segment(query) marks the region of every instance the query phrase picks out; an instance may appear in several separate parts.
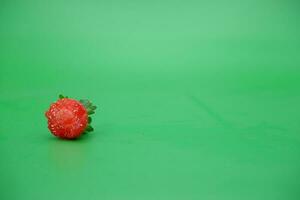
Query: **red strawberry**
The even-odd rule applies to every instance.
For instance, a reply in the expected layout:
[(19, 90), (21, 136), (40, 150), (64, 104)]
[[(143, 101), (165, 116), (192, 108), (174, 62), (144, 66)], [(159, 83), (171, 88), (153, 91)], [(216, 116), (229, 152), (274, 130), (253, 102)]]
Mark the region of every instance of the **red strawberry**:
[(49, 109), (45, 114), (48, 120), (48, 127), (52, 134), (58, 137), (66, 139), (73, 139), (79, 137), (83, 133), (91, 132), (93, 129), (90, 124), (91, 122), (91, 118), (89, 115), (93, 114), (96, 108), (90, 101), (86, 100), (81, 100), (79, 101), (60, 95), (58, 100), (54, 103), (52, 103)]

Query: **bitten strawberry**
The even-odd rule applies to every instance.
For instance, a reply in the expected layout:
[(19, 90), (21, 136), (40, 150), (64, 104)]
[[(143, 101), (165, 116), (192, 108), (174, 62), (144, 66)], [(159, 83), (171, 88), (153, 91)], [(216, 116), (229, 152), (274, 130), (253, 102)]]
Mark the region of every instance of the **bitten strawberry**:
[(51, 104), (49, 110), (45, 114), (48, 120), (48, 127), (52, 134), (58, 137), (65, 139), (73, 139), (78, 138), (81, 134), (86, 133), (93, 131), (91, 124), (92, 118), (88, 116), (95, 113), (96, 106), (92, 105), (92, 103), (88, 100), (82, 100), (78, 101), (70, 98), (59, 95), (59, 100)]

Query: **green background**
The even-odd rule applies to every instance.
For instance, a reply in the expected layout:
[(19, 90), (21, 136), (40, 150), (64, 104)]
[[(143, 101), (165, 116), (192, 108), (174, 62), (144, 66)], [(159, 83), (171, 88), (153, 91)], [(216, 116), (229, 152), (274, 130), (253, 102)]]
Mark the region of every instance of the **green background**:
[[(300, 3), (295, 0), (238, 0), (222, 1), (162, 0), (140, 1), (134, 0), (78, 1), (34, 1), (0, 0), (0, 199), (6, 200), (19, 199), (26, 200), (41, 199), (46, 200), (55, 199), (160, 200), (170, 199), (241, 200), (298, 200), (300, 195)], [(88, 98), (99, 107), (93, 121), (95, 132), (75, 141), (60, 140), (52, 136), (47, 129), (44, 113), (60, 93), (77, 99)]]

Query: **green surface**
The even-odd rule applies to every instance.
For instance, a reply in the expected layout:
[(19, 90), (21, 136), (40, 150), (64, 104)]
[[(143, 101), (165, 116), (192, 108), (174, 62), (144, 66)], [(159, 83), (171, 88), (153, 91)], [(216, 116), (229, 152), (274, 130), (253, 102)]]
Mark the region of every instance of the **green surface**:
[[(194, 199), (217, 200), (300, 200), (300, 12), (300, 5), (297, 0), (227, 1), (136, 1), (130, 0), (82, 1), (13, 1), (1, 0), (0, 6), (0, 200), (66, 199), (139, 200)], [(93, 121), (95, 132), (75, 141), (56, 140), (47, 130), (44, 112), (60, 93), (76, 98), (88, 98), (99, 107)]]

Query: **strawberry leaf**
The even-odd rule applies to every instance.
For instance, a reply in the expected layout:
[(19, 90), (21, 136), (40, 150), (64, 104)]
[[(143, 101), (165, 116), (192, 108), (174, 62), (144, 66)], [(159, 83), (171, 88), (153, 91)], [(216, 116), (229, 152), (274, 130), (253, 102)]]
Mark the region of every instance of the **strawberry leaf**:
[(85, 130), (87, 132), (92, 132), (94, 129), (93, 130), (92, 126), (88, 125)]
[[(91, 115), (95, 113), (95, 111), (97, 108), (96, 106), (92, 104), (89, 100), (85, 99), (81, 100), (80, 101), (80, 102), (85, 108), (88, 114), (89, 115)], [(91, 127), (92, 118), (89, 116), (88, 116), (88, 124), (86, 128), (84, 133), (92, 132), (94, 130), (92, 126)]]

